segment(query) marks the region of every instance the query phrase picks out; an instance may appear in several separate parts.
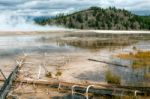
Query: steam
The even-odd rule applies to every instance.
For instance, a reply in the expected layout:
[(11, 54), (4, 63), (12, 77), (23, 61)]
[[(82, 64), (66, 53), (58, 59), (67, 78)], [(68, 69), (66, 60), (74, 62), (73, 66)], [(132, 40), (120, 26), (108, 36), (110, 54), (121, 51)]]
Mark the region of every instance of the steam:
[[(106, 1), (100, 0), (0, 0), (0, 31), (28, 31), (47, 30), (61, 30), (66, 28), (54, 26), (41, 26), (34, 24), (34, 22), (31, 17), (31, 19), (30, 20), (29, 16), (35, 17), (42, 16), (54, 16), (59, 13), (68, 13), (76, 11), (82, 9), (88, 8), (91, 6), (100, 6), (104, 8), (111, 6), (114, 6), (118, 8), (124, 8), (128, 10), (134, 11), (141, 10), (143, 13), (143, 10), (145, 10), (149, 11), (150, 8), (149, 3), (150, 5), (150, 0), (104, 0)], [(148, 13), (150, 12), (145, 12)]]
[(63, 30), (66, 28), (55, 26), (47, 26), (49, 25), (45, 26), (41, 26), (34, 23), (33, 17), (24, 16), (20, 15), (2, 14), (4, 15), (0, 15), (0, 31), (41, 31), (56, 30)]

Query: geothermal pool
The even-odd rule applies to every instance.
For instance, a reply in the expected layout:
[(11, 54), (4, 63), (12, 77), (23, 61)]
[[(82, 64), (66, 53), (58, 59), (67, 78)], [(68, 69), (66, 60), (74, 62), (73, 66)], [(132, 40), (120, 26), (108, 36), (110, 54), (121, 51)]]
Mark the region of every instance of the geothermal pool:
[[(123, 53), (127, 53), (133, 51), (133, 47), (136, 47), (136, 49), (141, 50), (150, 51), (150, 34), (132, 34), (131, 36), (128, 34), (115, 34), (95, 33), (91, 32), (85, 33), (68, 32), (60, 33), (54, 32), (45, 33), (47, 34), (42, 33), (31, 35), (26, 34), (16, 35), (4, 35), (0, 36), (0, 54), (1, 68), (7, 76), (14, 67), (16, 58), (19, 56), (23, 56), (24, 54), (29, 55), (39, 55), (38, 57), (34, 57), (27, 59), (30, 62), (34, 62), (34, 65), (26, 65), (22, 71), (27, 71), (26, 74), (30, 74), (30, 77), (36, 79), (39, 67), (40, 62), (46, 61), (47, 65), (46, 69), (54, 73), (56, 72), (56, 67), (59, 63), (62, 70), (62, 75), (59, 79), (67, 82), (71, 81), (72, 82), (83, 82), (85, 81), (97, 83), (106, 83), (105, 78), (105, 71), (110, 70), (121, 77), (121, 85), (130, 85), (137, 86), (141, 85), (145, 86), (149, 86), (149, 81), (144, 78), (144, 74), (148, 72), (147, 68), (140, 69), (134, 70), (136, 69), (131, 68), (132, 60), (126, 60), (115, 57), (116, 54)], [(89, 62), (88, 60), (89, 58), (125, 65), (130, 66), (126, 68), (96, 62)], [(46, 72), (42, 69), (41, 79), (49, 80), (44, 74)], [(70, 96), (64, 96), (64, 99), (69, 99)], [(42, 57), (46, 53), (48, 57)], [(24, 72), (20, 74), (22, 76)], [(26, 97), (23, 94), (22, 97)]]

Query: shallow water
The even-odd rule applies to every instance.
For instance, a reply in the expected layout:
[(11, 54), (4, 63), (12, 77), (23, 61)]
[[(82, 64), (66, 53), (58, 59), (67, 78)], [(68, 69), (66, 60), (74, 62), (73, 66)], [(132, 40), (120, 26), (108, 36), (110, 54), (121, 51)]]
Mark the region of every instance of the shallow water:
[[(119, 67), (112, 66), (110, 65), (111, 70), (119, 75), (121, 76), (119, 77), (121, 77), (123, 81), (122, 80), (122, 84), (126, 85), (143, 86), (148, 86), (146, 85), (150, 82), (144, 77), (145, 74), (150, 72), (150, 68), (142, 68), (136, 69), (132, 68), (133, 60), (129, 60), (123, 59), (116, 57), (112, 57), (111, 60), (114, 63), (120, 64), (128, 66), (127, 68)], [(139, 50), (145, 51), (149, 51), (150, 49), (150, 41), (141, 41), (137, 43), (130, 46), (128, 46), (121, 50), (121, 52), (131, 52), (133, 51), (133, 47), (135, 47)]]
[(81, 95), (73, 94), (75, 95), (67, 94), (63, 96), (58, 97), (60, 96), (56, 97), (53, 97), (53, 99), (86, 99), (86, 97)]
[[(106, 39), (105, 40), (103, 46), (102, 45), (103, 42), (98, 40), (95, 40), (95, 34), (93, 39), (90, 41), (92, 37), (88, 38), (84, 38), (84, 35), (81, 40), (81, 38), (72, 36), (71, 41), (74, 43), (70, 43), (70, 41), (65, 42), (58, 41), (58, 38), (51, 38), (51, 36), (39, 35), (22, 35), (18, 36), (0, 36), (0, 58), (12, 58), (23, 53), (27, 53), (32, 54), (37, 53), (41, 54), (46, 53), (66, 53), (79, 52), (83, 52), (87, 51), (90, 53), (94, 53), (96, 52), (100, 54), (105, 54), (105, 57), (110, 58), (110, 59), (113, 63), (117, 63), (126, 65), (130, 66), (128, 68), (118, 67), (113, 66), (109, 65), (110, 69), (114, 72), (121, 76), (123, 84), (128, 84), (126, 83), (135, 84), (136, 86), (136, 82), (138, 84), (146, 81), (143, 77), (144, 74), (147, 69), (145, 69), (135, 70), (131, 68), (132, 61), (128, 60), (123, 60), (115, 57), (111, 57), (112, 52), (113, 53), (117, 53), (115, 52), (116, 50), (119, 52), (131, 52), (134, 46), (138, 49), (143, 50), (150, 50), (150, 41), (144, 40), (137, 41), (131, 44), (127, 45), (123, 43), (123, 45), (116, 45), (112, 46), (111, 43), (108, 38)], [(90, 80), (98, 81), (105, 78), (104, 77), (105, 75), (102, 77), (98, 76), (102, 73), (97, 72), (99, 73), (93, 72), (95, 73), (89, 73), (91, 78)], [(74, 42), (74, 41), (79, 38), (80, 38), (81, 41), (80, 42)], [(88, 76), (83, 74), (82, 74), (79, 76), (84, 76), (82, 77)], [(49, 41), (45, 40), (45, 38), (51, 39)], [(85, 40), (82, 41), (82, 39), (83, 39), (87, 39)], [(114, 41), (117, 42), (121, 42), (119, 41)], [(59, 41), (61, 38), (60, 36)], [(63, 39), (65, 38), (63, 37), (62, 37)], [(68, 41), (68, 36), (67, 39)], [(107, 42), (105, 41), (108, 40)], [(100, 50), (102, 49), (103, 51)]]
[(22, 35), (24, 36), (0, 36), (0, 57), (2, 58), (7, 57), (5, 58), (12, 57), (13, 57), (23, 53), (39, 53), (41, 54), (46, 52), (47, 53), (59, 53), (66, 52), (68, 53), (76, 50), (78, 48), (66, 46), (60, 46), (56, 43), (52, 42), (53, 43), (49, 42), (50, 43), (44, 42), (38, 40), (44, 36), (36, 36), (24, 35), (26, 36)]

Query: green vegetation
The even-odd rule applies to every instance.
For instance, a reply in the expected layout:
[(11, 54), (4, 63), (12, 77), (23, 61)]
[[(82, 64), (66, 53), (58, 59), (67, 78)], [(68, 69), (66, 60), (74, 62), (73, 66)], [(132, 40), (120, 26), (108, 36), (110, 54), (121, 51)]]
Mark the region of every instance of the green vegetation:
[(115, 84), (121, 84), (121, 78), (117, 75), (108, 70), (107, 72), (106, 70), (105, 80), (108, 82), (106, 83)]
[(70, 28), (81, 29), (97, 29), (114, 30), (142, 30), (140, 29), (146, 30), (150, 30), (150, 16), (139, 16), (135, 15), (128, 11), (123, 9), (117, 9), (114, 7), (110, 7), (106, 9), (101, 8), (97, 7), (91, 7), (89, 9), (73, 13), (74, 14), (63, 15), (65, 14), (60, 14), (53, 18), (44, 18), (46, 17), (35, 18), (35, 23), (39, 24), (40, 25), (58, 25)]
[(144, 75), (145, 78), (149, 80), (150, 80), (150, 73), (148, 73)]
[(62, 74), (62, 72), (60, 71), (56, 71), (58, 72), (54, 75), (57, 76), (61, 76)]
[(52, 78), (52, 76), (51, 72), (48, 72), (44, 75), (47, 76), (45, 77)]
[(146, 24), (147, 24), (147, 29), (149, 27), (150, 30), (150, 16), (140, 16), (141, 20)]

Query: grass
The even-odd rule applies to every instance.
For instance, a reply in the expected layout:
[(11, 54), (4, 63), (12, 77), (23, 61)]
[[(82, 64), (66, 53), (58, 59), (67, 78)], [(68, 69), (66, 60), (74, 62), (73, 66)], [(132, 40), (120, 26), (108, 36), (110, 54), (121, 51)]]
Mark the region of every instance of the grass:
[(135, 53), (123, 54), (118, 55), (118, 57), (124, 59), (128, 59), (133, 60), (133, 62), (132, 66), (134, 69), (146, 67), (150, 67), (150, 51), (139, 51)]
[(109, 70), (107, 72), (106, 70), (105, 79), (107, 82), (107, 83), (114, 84), (121, 84), (121, 78), (117, 75), (113, 73)]
[(132, 64), (132, 67), (135, 69), (146, 67), (150, 67), (150, 61), (146, 60), (134, 60)]
[(150, 73), (148, 73), (144, 75), (145, 78), (149, 80), (150, 80)]
[(47, 76), (45, 77), (52, 78), (52, 76), (51, 72), (48, 72), (44, 75)]
[(57, 76), (61, 76), (62, 74), (62, 72), (60, 71), (56, 71), (58, 72), (54, 75)]
[(126, 54), (122, 54), (118, 55), (118, 57), (128, 59), (130, 58), (135, 59), (150, 59), (150, 51), (139, 51), (135, 53), (130, 52), (132, 53)]

